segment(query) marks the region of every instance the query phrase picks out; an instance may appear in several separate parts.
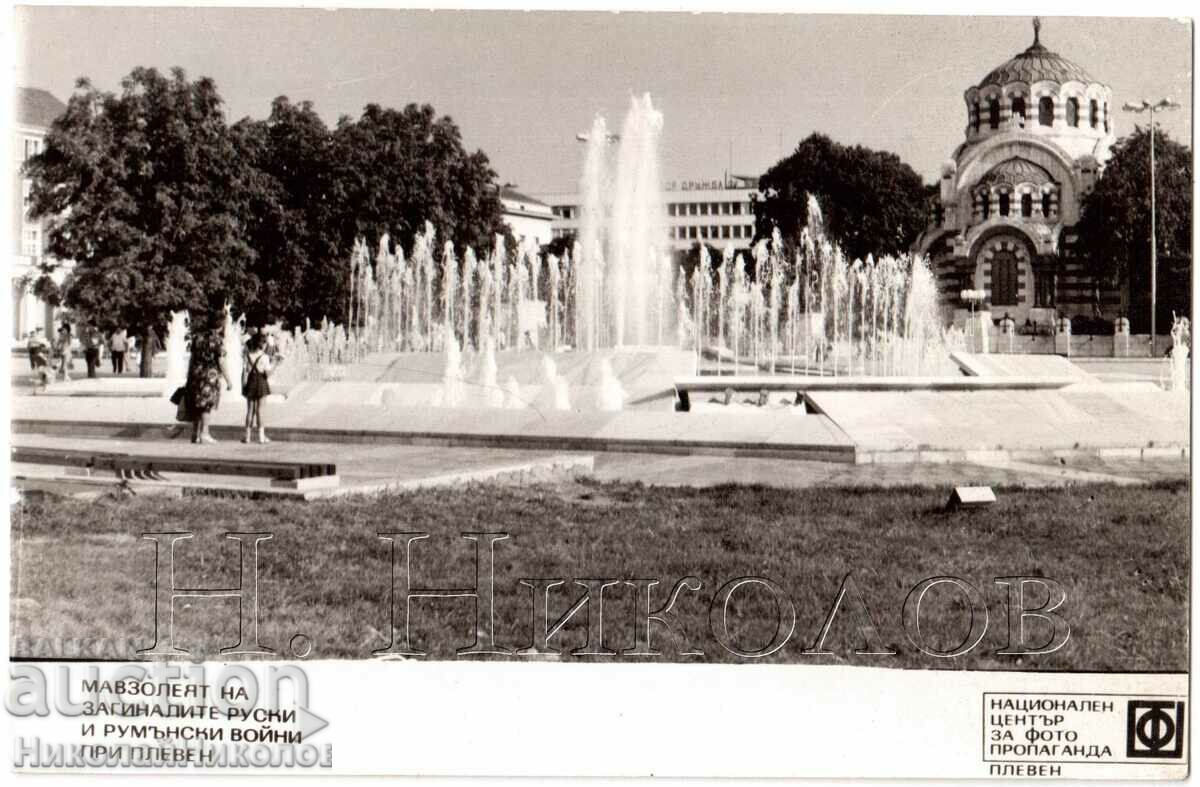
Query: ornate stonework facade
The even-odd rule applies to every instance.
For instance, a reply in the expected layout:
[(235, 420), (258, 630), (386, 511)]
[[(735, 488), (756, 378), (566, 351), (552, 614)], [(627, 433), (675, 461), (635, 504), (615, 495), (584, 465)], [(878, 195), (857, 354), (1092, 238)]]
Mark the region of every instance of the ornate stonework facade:
[(967, 121), (964, 141), (942, 166), (939, 197), (933, 222), (918, 241), (918, 250), (931, 257), (947, 307), (964, 307), (959, 294), (964, 290), (982, 290), (996, 319), (1006, 312), (1019, 321), (1049, 322), (1056, 314), (1116, 317), (1122, 299), (1116, 290), (1099, 291), (1084, 262), (1071, 259), (1070, 250), (1082, 198), (1093, 186), (1107, 160), (1114, 140), (1112, 91), (1078, 65), (1047, 49), (1040, 41), (1040, 22), (1035, 18), (1033, 44), (964, 91)]

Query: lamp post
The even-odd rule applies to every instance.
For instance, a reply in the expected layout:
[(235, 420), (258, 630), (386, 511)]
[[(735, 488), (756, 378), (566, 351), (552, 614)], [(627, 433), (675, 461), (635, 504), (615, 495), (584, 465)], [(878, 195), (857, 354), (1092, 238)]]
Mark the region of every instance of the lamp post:
[(1157, 357), (1156, 346), (1157, 261), (1156, 217), (1155, 154), (1155, 114), (1159, 112), (1178, 109), (1181, 105), (1168, 98), (1164, 98), (1154, 104), (1144, 100), (1136, 104), (1128, 102), (1121, 107), (1124, 111), (1137, 113), (1148, 112), (1150, 116), (1150, 152), (1151, 174), (1151, 286), (1150, 337), (1151, 357)]

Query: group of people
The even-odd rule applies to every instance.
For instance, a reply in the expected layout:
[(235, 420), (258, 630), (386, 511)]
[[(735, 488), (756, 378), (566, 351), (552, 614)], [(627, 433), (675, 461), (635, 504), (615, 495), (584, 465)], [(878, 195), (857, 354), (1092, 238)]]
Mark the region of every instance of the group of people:
[[(186, 385), (172, 399), (177, 405), (177, 420), (192, 423), (192, 443), (207, 444), (218, 442), (210, 434), (211, 415), (220, 403), (222, 390), (233, 390), (233, 383), (228, 376), (222, 330), (213, 330), (192, 333), (190, 359)], [(257, 442), (265, 444), (272, 441), (266, 436), (262, 413), (264, 400), (270, 393), (269, 378), (278, 359), (278, 351), (273, 337), (262, 330), (252, 328), (248, 333), (243, 349), (241, 391), (247, 405), (243, 443)]]
[[(37, 327), (26, 336), (26, 343), (32, 372), (43, 385), (55, 380), (69, 381), (74, 367), (74, 338), (71, 323), (64, 321), (59, 326), (53, 340), (48, 338), (41, 327)], [(126, 358), (130, 357), (135, 368), (140, 361), (136, 339), (129, 337), (126, 330), (122, 328), (112, 331), (107, 337), (93, 324), (85, 324), (82, 329), (80, 337), (88, 378), (96, 378), (104, 351), (110, 354), (113, 375), (122, 375), (126, 369)]]

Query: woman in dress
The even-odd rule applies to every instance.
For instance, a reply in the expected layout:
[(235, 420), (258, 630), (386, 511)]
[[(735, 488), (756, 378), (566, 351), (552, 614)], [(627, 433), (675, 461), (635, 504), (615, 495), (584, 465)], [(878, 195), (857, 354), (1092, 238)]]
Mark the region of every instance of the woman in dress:
[(209, 434), (209, 424), (211, 413), (219, 404), (222, 384), (228, 389), (233, 390), (224, 366), (223, 330), (219, 328), (198, 331), (192, 335), (186, 394), (188, 408), (193, 421), (193, 443), (216, 443), (215, 439)]
[(253, 428), (258, 428), (258, 443), (269, 443), (262, 420), (262, 401), (270, 392), (268, 377), (271, 370), (271, 360), (266, 350), (267, 343), (263, 334), (259, 332), (252, 335), (248, 343), (248, 349), (243, 368), (243, 394), (247, 402), (244, 443), (250, 443)]

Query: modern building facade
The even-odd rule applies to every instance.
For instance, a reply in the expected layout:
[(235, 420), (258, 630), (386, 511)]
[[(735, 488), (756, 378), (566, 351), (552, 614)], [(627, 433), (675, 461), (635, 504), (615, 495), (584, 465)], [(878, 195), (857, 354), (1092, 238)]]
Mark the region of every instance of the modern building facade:
[[(53, 336), (54, 309), (32, 294), (32, 285), (39, 273), (38, 266), (44, 259), (46, 241), (43, 222), (29, 219), (28, 213), (31, 182), (21, 171), (24, 162), (41, 152), (50, 125), (67, 107), (46, 90), (18, 87), (16, 91), (16, 107), (13, 151), (15, 156), (13, 171), (14, 187), (12, 193), (22, 195), (19, 200), (14, 199), (14, 209), (11, 217), (14, 245), (11, 249), (10, 280), (13, 309), (12, 333), (14, 340), (20, 340), (38, 326)], [(60, 278), (65, 274), (60, 270), (56, 275)]]
[(552, 237), (552, 226), (555, 216), (549, 205), (535, 198), (516, 191), (506, 186), (501, 189), (500, 197), (503, 206), (504, 220), (517, 240), (534, 240), (539, 246), (549, 243)]
[[(699, 242), (721, 247), (731, 242), (736, 246), (748, 246), (753, 238), (755, 221), (751, 196), (757, 194), (757, 177), (732, 176), (717, 179), (674, 181), (663, 184), (663, 196), (670, 246), (674, 251), (687, 251)], [(555, 238), (579, 234), (581, 196), (576, 192), (542, 194), (540, 198), (551, 205), (553, 213), (552, 233)]]
[(931, 257), (945, 304), (966, 307), (960, 296), (964, 290), (982, 291), (995, 319), (1006, 313), (1020, 322), (1050, 323), (1057, 315), (1114, 318), (1123, 313), (1123, 292), (1093, 278), (1086, 262), (1071, 255), (1082, 200), (1100, 176), (1114, 142), (1112, 90), (1078, 65), (1045, 47), (1040, 40), (1040, 21), (1034, 20), (1034, 43), (965, 90), (965, 138), (941, 169), (940, 192), (933, 222), (918, 241), (917, 249)]

